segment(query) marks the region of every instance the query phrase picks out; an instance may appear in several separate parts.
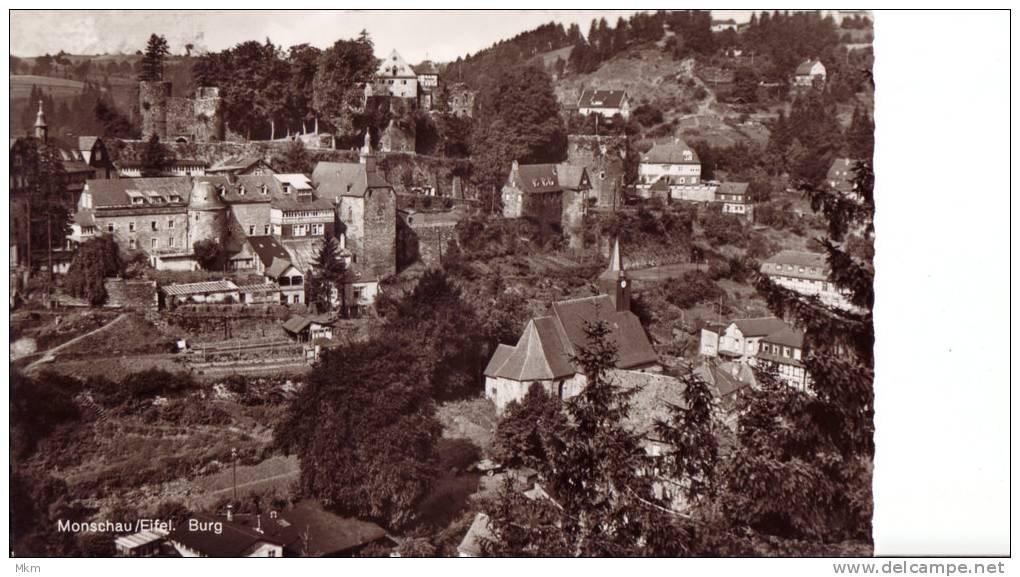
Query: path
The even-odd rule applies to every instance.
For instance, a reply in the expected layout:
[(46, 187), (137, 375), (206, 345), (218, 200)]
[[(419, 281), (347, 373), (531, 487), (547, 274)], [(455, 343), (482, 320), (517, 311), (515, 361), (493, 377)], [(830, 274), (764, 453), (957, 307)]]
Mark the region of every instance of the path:
[(106, 330), (129, 316), (131, 314), (126, 312), (119, 315), (109, 322), (87, 333), (83, 334), (44, 352), (40, 358), (25, 367), (26, 373), (39, 365), (51, 362), (55, 359), (55, 355), (61, 350), (65, 348), (73, 345), (88, 337), (92, 336)]
[[(239, 491), (247, 487), (298, 476), (301, 470), (295, 470), (279, 474), (238, 484), (236, 488)], [(233, 491), (235, 487), (232, 486), (205, 492), (202, 497), (206, 497), (229, 493)]]

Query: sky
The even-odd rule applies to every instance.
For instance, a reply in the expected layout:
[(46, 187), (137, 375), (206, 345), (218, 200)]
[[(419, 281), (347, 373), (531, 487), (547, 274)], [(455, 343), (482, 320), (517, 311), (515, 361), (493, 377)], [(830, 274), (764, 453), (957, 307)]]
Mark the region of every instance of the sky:
[[(480, 50), (496, 42), (551, 21), (579, 24), (585, 34), (592, 19), (604, 17), (613, 25), (619, 16), (628, 17), (634, 10), (370, 11), (190, 11), (102, 10), (38, 11), (12, 10), (10, 20), (10, 52), (16, 56), (35, 56), (63, 51), (72, 54), (131, 53), (143, 49), (150, 34), (157, 33), (166, 37), (174, 54), (182, 54), (187, 43), (206, 50), (218, 51), (248, 40), (264, 41), (266, 37), (285, 48), (305, 42), (324, 49), (338, 39), (355, 37), (362, 29), (368, 29), (379, 56), (395, 49), (411, 63), (429, 58), (443, 63)], [(746, 19), (745, 11), (714, 11), (715, 18)]]

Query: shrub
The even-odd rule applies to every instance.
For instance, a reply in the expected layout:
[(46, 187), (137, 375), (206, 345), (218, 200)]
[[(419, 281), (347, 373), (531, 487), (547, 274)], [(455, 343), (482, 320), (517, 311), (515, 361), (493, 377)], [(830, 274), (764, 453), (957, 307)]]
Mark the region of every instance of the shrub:
[(666, 296), (667, 301), (676, 306), (684, 309), (688, 309), (701, 303), (713, 301), (726, 295), (718, 286), (708, 272), (697, 270), (685, 272), (677, 283), (672, 284)]

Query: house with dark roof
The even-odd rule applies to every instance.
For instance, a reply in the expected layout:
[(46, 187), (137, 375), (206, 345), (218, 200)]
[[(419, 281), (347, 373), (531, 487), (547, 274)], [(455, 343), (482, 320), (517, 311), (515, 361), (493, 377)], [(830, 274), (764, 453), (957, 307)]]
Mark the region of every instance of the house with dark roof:
[(320, 338), (328, 339), (332, 339), (333, 335), (332, 330), (334, 323), (333, 319), (326, 315), (296, 315), (289, 318), (283, 325), (283, 329), (293, 338), (299, 342), (310, 342)]
[(625, 120), (629, 119), (631, 108), (629, 96), (625, 90), (586, 89), (582, 91), (577, 105), (580, 115), (599, 114), (609, 118), (619, 113)]
[(715, 188), (715, 200), (723, 205), (721, 209), (724, 214), (731, 214), (743, 216), (750, 218), (752, 213), (752, 205), (748, 193), (749, 183), (733, 182), (722, 182)]
[(274, 281), (280, 288), (280, 299), (282, 304), (301, 304), (306, 302), (305, 289), (305, 272), (293, 264), (293, 258), (281, 242), (273, 236), (253, 236), (246, 239), (247, 251), (254, 255), (255, 271)]
[(540, 223), (572, 229), (578, 228), (588, 205), (588, 194), (591, 189), (590, 177), (584, 167), (567, 164), (521, 164), (515, 160), (512, 164), (508, 179), (501, 192), (501, 198), (504, 218), (526, 218)]
[(305, 500), (290, 509), (253, 514), (236, 514), (229, 512), (223, 517), (206, 513), (196, 513), (176, 525), (166, 538), (182, 557), (345, 557), (356, 556), (369, 545), (378, 545), (389, 548), (396, 544), (383, 529), (373, 523), (338, 516), (326, 511), (316, 503)]
[(603, 294), (552, 303), (552, 315), (530, 319), (515, 346), (500, 344), (494, 352), (485, 370), (485, 396), (494, 402), (498, 412), (502, 412), (509, 403), (523, 398), (532, 384), (537, 383), (551, 395), (564, 399), (577, 395), (584, 387), (586, 378), (573, 361), (579, 350), (588, 346), (586, 327), (592, 323), (605, 322), (609, 330), (608, 339), (617, 346), (616, 368), (625, 371), (661, 371), (658, 358), (639, 320), (630, 309), (631, 284), (623, 267), (617, 240), (609, 267), (598, 280)]
[(793, 79), (793, 85), (803, 87), (812, 87), (816, 81), (823, 82), (826, 80), (826, 68), (819, 59), (810, 59), (802, 62), (796, 68)]
[(336, 208), (336, 217), (340, 225), (336, 234), (343, 248), (350, 250), (352, 261), (371, 271), (372, 276), (381, 280), (396, 273), (396, 192), (376, 165), (376, 158), (371, 146), (370, 136), (367, 132), (357, 163), (319, 162), (314, 168), (311, 179), (321, 198), (330, 200)]
[[(646, 198), (651, 196), (650, 188), (658, 182), (660, 187), (666, 186), (671, 192), (674, 187), (694, 186), (701, 184), (701, 167), (700, 160), (694, 149), (681, 139), (677, 138), (672, 142), (654, 144), (651, 149), (641, 155), (638, 168), (638, 178), (636, 186), (638, 194)], [(713, 200), (712, 196), (707, 198), (708, 202)]]
[(251, 175), (272, 174), (276, 172), (272, 165), (263, 157), (251, 155), (241, 155), (227, 158), (213, 166), (209, 167), (206, 172), (211, 175), (230, 175), (234, 176), (243, 175)]
[(768, 335), (762, 339), (758, 347), (758, 351), (753, 360), (754, 365), (760, 367), (770, 367), (774, 368), (778, 377), (789, 385), (803, 391), (810, 385), (811, 379), (803, 363), (804, 347), (804, 333), (791, 327), (787, 326)]

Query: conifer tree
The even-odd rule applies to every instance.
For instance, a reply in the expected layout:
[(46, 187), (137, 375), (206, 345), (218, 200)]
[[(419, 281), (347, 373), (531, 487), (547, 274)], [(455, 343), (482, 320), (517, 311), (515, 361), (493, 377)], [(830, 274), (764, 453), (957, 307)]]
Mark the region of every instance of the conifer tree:
[(165, 60), (170, 53), (169, 46), (165, 37), (160, 35), (152, 34), (149, 38), (141, 64), (141, 72), (139, 76), (139, 80), (144, 81), (157, 81), (163, 79)]

